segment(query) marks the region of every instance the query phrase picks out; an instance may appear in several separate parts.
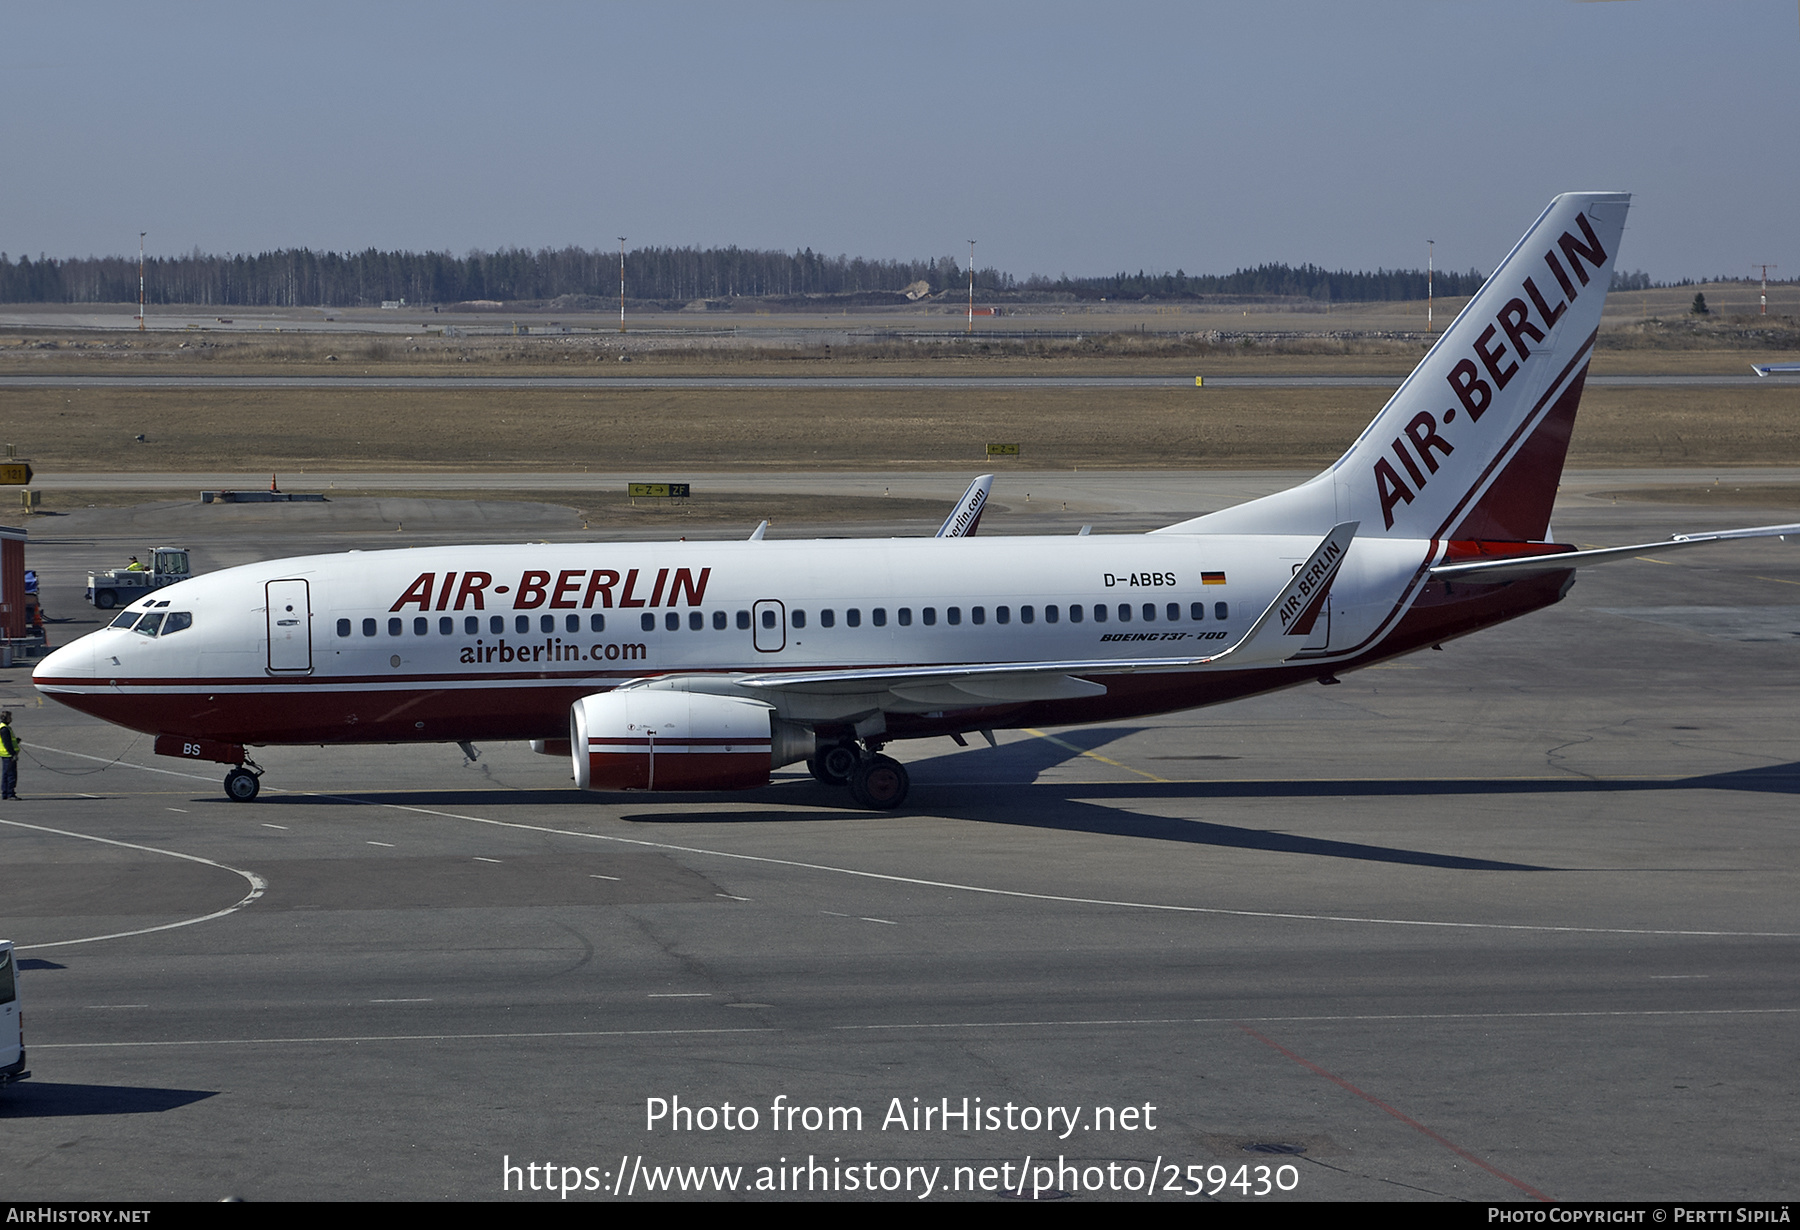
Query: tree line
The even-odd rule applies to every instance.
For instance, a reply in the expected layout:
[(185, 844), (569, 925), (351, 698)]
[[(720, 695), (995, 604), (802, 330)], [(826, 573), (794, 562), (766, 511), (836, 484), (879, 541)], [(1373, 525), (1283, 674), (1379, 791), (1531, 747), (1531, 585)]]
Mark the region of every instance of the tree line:
[[(614, 299), (619, 291), (619, 254), (615, 251), (569, 248), (529, 250), (516, 247), (465, 254), (368, 250), (351, 254), (292, 249), (249, 255), (209, 255), (196, 250), (186, 256), (146, 258), (145, 293), (151, 305), (372, 307), (384, 301), (405, 300), (410, 305), (447, 305), (475, 300), (546, 301), (569, 296)], [(926, 286), (930, 293), (957, 292), (968, 285), (968, 271), (953, 256), (905, 261), (738, 248), (652, 247), (630, 250), (625, 257), (626, 292), (632, 299), (684, 302), (700, 299), (773, 299), (810, 296), (894, 296)], [(1199, 300), (1207, 297), (1298, 298), (1329, 302), (1423, 299), (1427, 274), (1420, 270), (1348, 271), (1270, 263), (1224, 275), (1136, 272), (1084, 278), (1015, 277), (992, 267), (975, 272), (976, 293), (1000, 298), (1050, 296), (1081, 300)], [(138, 262), (133, 256), (29, 259), (0, 253), (0, 303), (134, 303), (138, 295)], [(1433, 292), (1449, 298), (1474, 294), (1486, 278), (1472, 268), (1466, 272), (1436, 271)], [(1614, 289), (1641, 289), (1656, 285), (1643, 273), (1614, 272)]]

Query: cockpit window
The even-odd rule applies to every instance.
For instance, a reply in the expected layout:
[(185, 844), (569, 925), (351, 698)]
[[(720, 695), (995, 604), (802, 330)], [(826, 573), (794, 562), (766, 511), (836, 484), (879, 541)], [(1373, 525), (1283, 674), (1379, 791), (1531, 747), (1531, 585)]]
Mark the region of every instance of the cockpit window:
[(154, 637), (158, 635), (159, 629), (164, 619), (164, 615), (160, 613), (149, 613), (133, 628), (134, 632), (149, 637)]
[(188, 612), (171, 612), (166, 615), (160, 635), (166, 636), (192, 626), (192, 615)]
[(115, 628), (129, 628), (140, 618), (141, 612), (135, 611), (125, 611), (116, 617), (108, 627)]

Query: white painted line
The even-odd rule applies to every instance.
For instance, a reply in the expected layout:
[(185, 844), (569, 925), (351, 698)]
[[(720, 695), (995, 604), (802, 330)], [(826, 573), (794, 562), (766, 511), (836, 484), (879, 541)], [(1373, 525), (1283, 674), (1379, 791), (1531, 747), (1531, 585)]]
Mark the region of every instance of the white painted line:
[(189, 814), (187, 809), (183, 809), (170, 807), (165, 810), (182, 814)]
[(422, 1003), (435, 1002), (432, 998), (392, 998), (388, 999), (371, 999), (369, 1003), (382, 1004)]
[(1584, 1010), (1523, 1012), (1305, 1015), (1255, 1017), (1247, 1016), (1046, 1020), (843, 1025), (831, 1027), (839, 1031), (885, 1031), (1014, 1028), (1089, 1028), (1097, 1026), (1189, 1026), (1198, 1024), (1293, 1023), (1448, 1021), (1479, 1021), (1602, 1018), (1652, 1018), (1724, 1016), (1750, 1017), (1800, 1014), (1800, 1007), (1770, 1008), (1722, 1008), (1679, 1010)]
[(721, 898), (741, 902), (750, 902), (752, 899), (746, 897), (738, 896), (721, 892), (714, 894)]
[(0, 824), (141, 851), (198, 863), (234, 873), (244, 878), (251, 886), (251, 891), (232, 906), (200, 916), (166, 924), (123, 932), (51, 942), (16, 945), (17, 951), (31, 951), (141, 935), (184, 927), (232, 914), (255, 901), (267, 890), (266, 882), (254, 873), (198, 856), (16, 821), (0, 820)]
[(365, 844), (387, 848), (396, 848), (393, 843), (389, 843), (371, 840), (367, 840)]
[(287, 831), (289, 827), (271, 823), (263, 822), (261, 826), (279, 830)]
[(886, 925), (899, 925), (891, 920), (865, 916), (860, 918), (861, 921), (864, 921)]
[(148, 1004), (101, 1004), (97, 1005), (85, 1005), (84, 1009), (95, 1010), (126, 1009), (137, 1009), (150, 1007)]
[(706, 993), (694, 992), (692, 993), (649, 993), (647, 998), (693, 998), (712, 997), (712, 993)]
[(620, 881), (622, 877), (602, 875), (595, 873), (589, 873), (589, 878), (594, 878), (611, 881)]
[(1800, 938), (1800, 932), (1744, 931), (1659, 928), (1611, 928), (1309, 914), (1078, 897), (932, 880), (773, 857), (707, 849), (662, 842), (481, 817), (360, 797), (323, 794), (319, 797), (518, 830), (768, 865), (779, 866), (873, 880), (1010, 898), (1068, 904), (1214, 916), (1479, 931), (1727, 938)]
[[(1077, 897), (932, 880), (794, 860), (702, 848), (481, 817), (366, 798), (304, 791), (287, 792), (518, 830), (827, 873), (888, 882), (995, 896), (1067, 904), (1229, 917), (1407, 927), (1556, 934), (1592, 934), (1724, 938), (1800, 938), (1798, 932), (1646, 928), (1611, 928), (1329, 915), (1265, 911)], [(186, 777), (196, 776), (117, 760), (119, 766)], [(1656, 780), (1677, 780), (1681, 775), (1647, 775)], [(80, 758), (99, 761), (105, 758), (66, 752)], [(1507, 779), (1561, 781), (1567, 778), (1529, 778)], [(1456, 782), (1467, 778), (1437, 778), (1429, 781)], [(1399, 779), (1370, 778), (1374, 782)]]
[(502, 862), (502, 860), (477, 856), (473, 856), (475, 861), (480, 861), (497, 864)]
[(199, 1046), (237, 1046), (395, 1042), (481, 1041), (568, 1038), (703, 1036), (776, 1032), (768, 1026), (735, 1028), (581, 1031), (412, 1035), (382, 1035), (179, 1040), (32, 1044), (31, 1050), (134, 1048)]

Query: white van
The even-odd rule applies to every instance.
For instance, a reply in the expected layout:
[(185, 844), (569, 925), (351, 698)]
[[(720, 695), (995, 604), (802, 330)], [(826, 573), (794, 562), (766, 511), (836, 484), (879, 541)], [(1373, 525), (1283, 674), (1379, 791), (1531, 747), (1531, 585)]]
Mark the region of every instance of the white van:
[(29, 1077), (30, 1073), (25, 1070), (25, 1055), (14, 947), (11, 941), (0, 940), (0, 1086)]

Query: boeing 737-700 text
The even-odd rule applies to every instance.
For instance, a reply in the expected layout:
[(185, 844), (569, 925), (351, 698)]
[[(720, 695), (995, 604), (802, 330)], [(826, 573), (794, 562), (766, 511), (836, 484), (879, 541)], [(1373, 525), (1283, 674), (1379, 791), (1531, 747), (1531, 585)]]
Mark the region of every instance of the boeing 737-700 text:
[(775, 768), (799, 761), (870, 808), (897, 807), (909, 791), (906, 768), (880, 751), (893, 740), (1111, 720), (1209, 705), (1337, 675), (1524, 615), (1559, 601), (1584, 565), (1715, 541), (1800, 532), (1800, 526), (1759, 527), (1586, 552), (1545, 538), (1629, 203), (1625, 193), (1579, 193), (1557, 196), (1349, 450), (1322, 474), (1292, 489), (1142, 535), (983, 538), (972, 535), (988, 493), (984, 475), (933, 539), (804, 541), (751, 541), (447, 547), (314, 556), (232, 568), (154, 591), (101, 630), (51, 654), (35, 671), (36, 687), (59, 702), (155, 737), (158, 753), (230, 764), (226, 793), (254, 799), (261, 771), (245, 754), (252, 745), (531, 740), (539, 751), (571, 755), (575, 781), (586, 790), (712, 791), (762, 786)]

